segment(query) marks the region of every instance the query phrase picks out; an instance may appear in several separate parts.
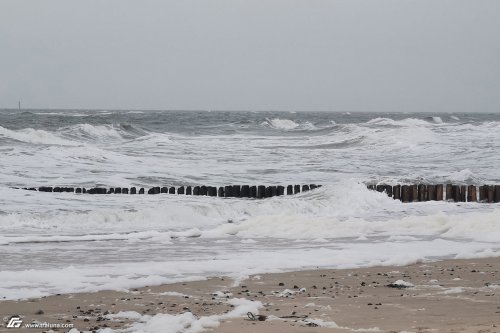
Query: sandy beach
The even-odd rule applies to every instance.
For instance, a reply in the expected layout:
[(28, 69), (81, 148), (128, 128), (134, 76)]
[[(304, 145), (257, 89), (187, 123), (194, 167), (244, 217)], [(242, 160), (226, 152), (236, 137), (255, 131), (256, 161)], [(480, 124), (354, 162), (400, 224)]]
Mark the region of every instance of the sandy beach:
[[(497, 332), (500, 326), (500, 280), (498, 274), (500, 257), (468, 260), (448, 260), (403, 266), (350, 269), (314, 270), (252, 276), (248, 279), (237, 283), (228, 278), (216, 277), (203, 281), (180, 283), (134, 289), (127, 292), (105, 291), (95, 293), (65, 294), (25, 300), (0, 302), (0, 315), (6, 321), (13, 315), (21, 315), (24, 324), (31, 322), (73, 324), (78, 331), (95, 331), (110, 332), (117, 329), (150, 332), (163, 326), (165, 332), (174, 331), (177, 326), (180, 332), (212, 331), (219, 332), (330, 332), (366, 331), (381, 332)], [(5, 322), (0, 331), (31, 332), (50, 330), (28, 328), (6, 329)], [(65, 332), (70, 328), (60, 328), (53, 331)], [(250, 319), (246, 312), (252, 312), (254, 321)]]

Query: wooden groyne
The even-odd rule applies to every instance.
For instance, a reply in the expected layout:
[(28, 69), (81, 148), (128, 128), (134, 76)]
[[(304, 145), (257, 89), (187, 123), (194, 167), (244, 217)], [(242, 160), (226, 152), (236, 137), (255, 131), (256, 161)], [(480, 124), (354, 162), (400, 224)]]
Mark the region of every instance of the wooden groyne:
[(391, 185), (380, 184), (376, 185), (367, 185), (368, 189), (386, 193), (389, 197), (404, 202), (414, 202), (437, 201), (446, 200), (456, 202), (477, 202), (496, 203), (500, 202), (500, 185), (479, 185), (481, 186), (471, 185), (439, 184), (435, 185), (420, 184), (406, 185)]
[[(114, 194), (137, 195), (146, 194), (155, 195), (159, 194), (205, 196), (217, 197), (254, 198), (259, 199), (287, 195), (292, 195), (313, 190), (322, 186), (314, 184), (278, 186), (255, 185), (232, 185), (216, 187), (212, 186), (167, 186), (146, 188), (142, 187), (95, 187), (91, 188), (75, 187), (50, 187), (44, 186), (36, 188), (22, 188), (26, 190), (45, 192), (64, 192), (82, 194)], [(368, 184), (368, 189), (384, 193), (395, 200), (399, 200), (405, 203), (410, 202), (441, 201), (445, 200), (456, 202), (475, 202), (496, 203), (500, 202), (500, 185), (470, 185), (438, 184), (434, 185), (426, 184), (395, 185), (377, 184)]]
[(310, 184), (305, 185), (290, 185), (286, 186), (280, 185), (273, 186), (257, 185), (232, 185), (216, 187), (214, 186), (173, 186), (153, 187), (148, 189), (133, 187), (113, 187), (109, 188), (105, 187), (96, 187), (87, 189), (82, 187), (50, 187), (44, 186), (36, 188), (22, 188), (25, 190), (44, 192), (64, 192), (82, 194), (118, 194), (135, 195), (146, 194), (155, 195), (159, 194), (204, 196), (219, 197), (252, 198), (262, 199), (276, 196), (291, 195), (309, 191), (320, 187), (323, 185)]

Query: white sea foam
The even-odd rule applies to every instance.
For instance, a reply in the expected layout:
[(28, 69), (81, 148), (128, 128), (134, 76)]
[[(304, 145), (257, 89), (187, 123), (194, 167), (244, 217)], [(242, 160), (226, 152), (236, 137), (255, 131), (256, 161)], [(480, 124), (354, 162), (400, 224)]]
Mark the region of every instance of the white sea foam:
[[(460, 121), (448, 115), (432, 115), (444, 121), (424, 115), (390, 116), (367, 115), (269, 113), (264, 124), (262, 113), (221, 115), (217, 112), (176, 115), (150, 112), (142, 113), (77, 111), (87, 118), (64, 117), (64, 124), (54, 124), (55, 115), (20, 114), (22, 124), (10, 120), (18, 115), (1, 113), (0, 142), (0, 248), (1, 252), (0, 293), (11, 299), (69, 292), (130, 288), (224, 274), (239, 280), (253, 274), (321, 267), (336, 268), (413, 263), (442, 258), (475, 258), (500, 255), (500, 206), (496, 204), (433, 202), (403, 204), (377, 192), (366, 190), (365, 182), (394, 184), (425, 183), (496, 184), (500, 178), (494, 166), (500, 162), (500, 121), (494, 117), (463, 115)], [(262, 200), (163, 195), (78, 195), (71, 193), (45, 193), (17, 190), (10, 187), (53, 186), (154, 186), (205, 185), (222, 186), (232, 184), (268, 185), (308, 184), (324, 184), (322, 188), (299, 194)]]

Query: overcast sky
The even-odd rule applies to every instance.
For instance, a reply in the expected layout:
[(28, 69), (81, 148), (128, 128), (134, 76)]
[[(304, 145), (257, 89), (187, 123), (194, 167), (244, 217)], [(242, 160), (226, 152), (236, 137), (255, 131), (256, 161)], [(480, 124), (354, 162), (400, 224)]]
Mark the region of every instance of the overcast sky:
[(449, 112), (500, 111), (500, 0), (494, 0), (235, 0), (81, 0), (0, 0), (0, 108), (16, 107), (19, 99), (26, 108), (171, 109), (387, 111), (414, 111)]

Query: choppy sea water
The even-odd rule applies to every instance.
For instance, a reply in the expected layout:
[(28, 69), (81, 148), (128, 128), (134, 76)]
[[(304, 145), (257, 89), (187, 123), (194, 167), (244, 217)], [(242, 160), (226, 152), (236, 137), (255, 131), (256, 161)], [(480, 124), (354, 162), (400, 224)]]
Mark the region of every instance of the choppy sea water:
[[(120, 289), (221, 275), (242, 278), (249, 274), (320, 267), (338, 268), (411, 263), (422, 260), (492, 256), (500, 255), (500, 206), (496, 204), (433, 202), (404, 204), (367, 189), (364, 182), (381, 182), (395, 184), (415, 183), (500, 184), (500, 114), (447, 114), (272, 112), (218, 112), (43, 110), (0, 110), (0, 298), (12, 299), (68, 292)], [(68, 193), (42, 193), (17, 190), (10, 187), (67, 186), (135, 186), (204, 185), (219, 186), (232, 184), (269, 185), (307, 184), (323, 184), (323, 188), (302, 194), (261, 200), (164, 195), (80, 195)]]

